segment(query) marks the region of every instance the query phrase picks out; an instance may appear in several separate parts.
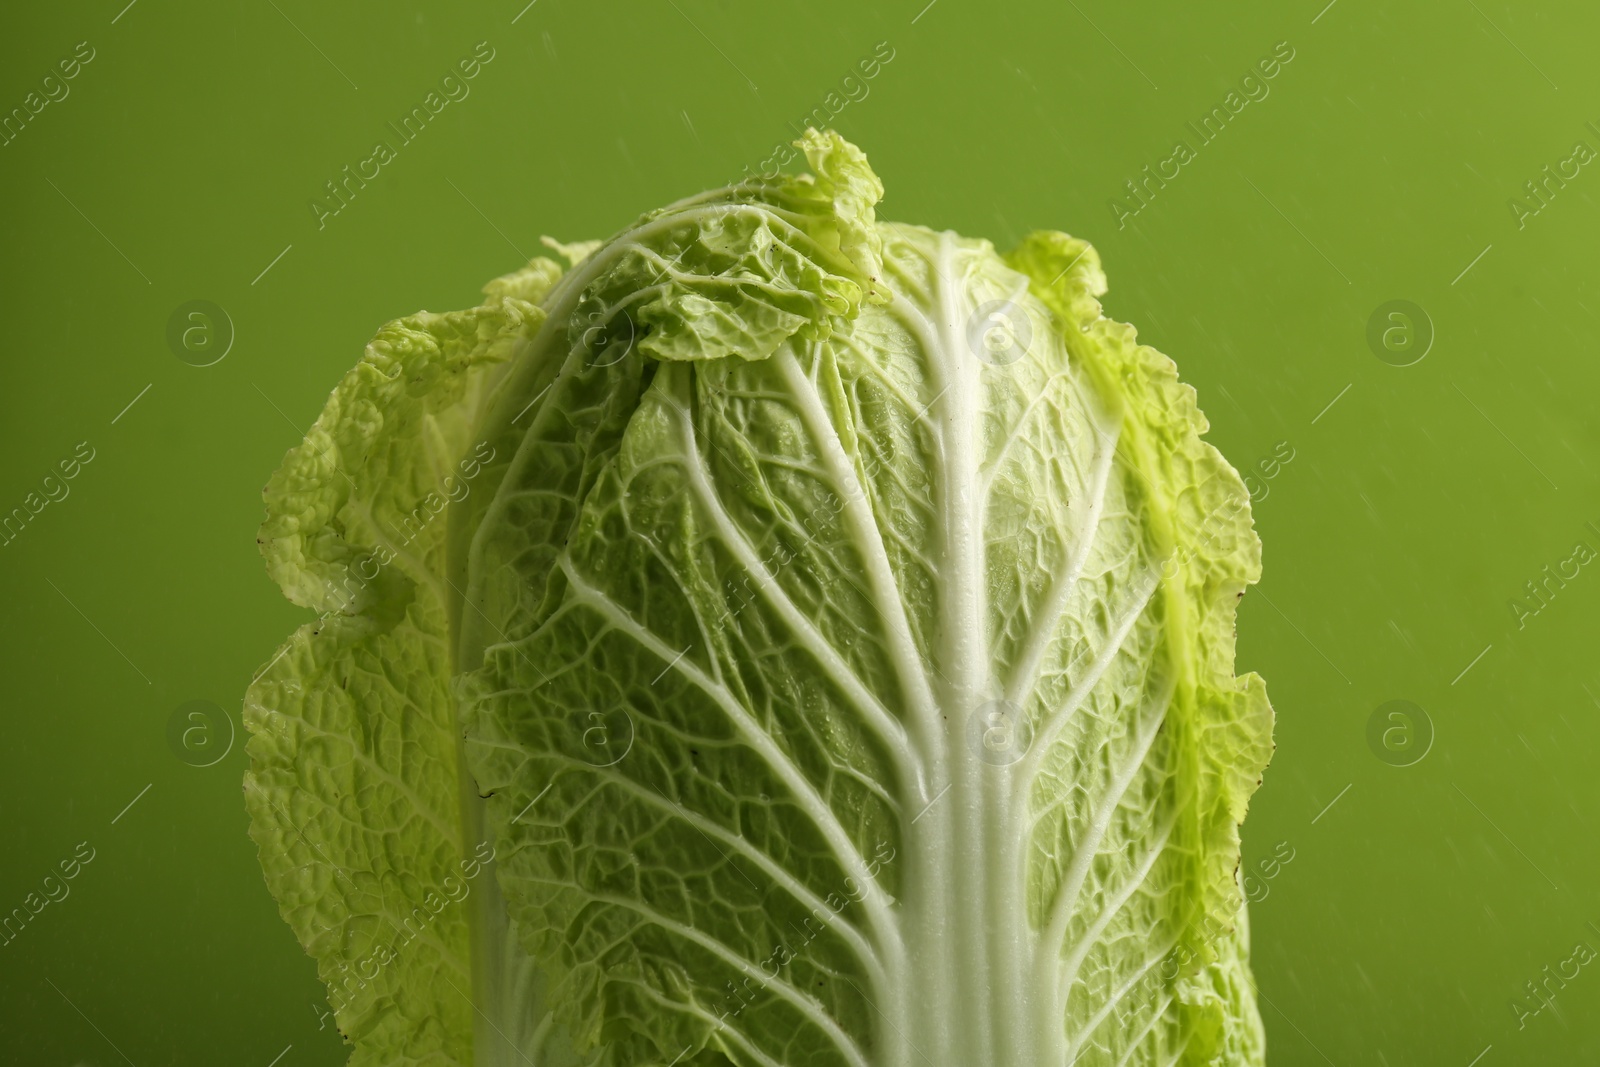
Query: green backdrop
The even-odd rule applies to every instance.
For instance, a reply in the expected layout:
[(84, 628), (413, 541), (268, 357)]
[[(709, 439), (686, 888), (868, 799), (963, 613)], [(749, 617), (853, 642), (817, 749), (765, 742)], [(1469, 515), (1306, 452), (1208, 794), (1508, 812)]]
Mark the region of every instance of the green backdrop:
[[(381, 322), (411, 311), (473, 305), (479, 284), (537, 253), (541, 233), (569, 240), (607, 235), (645, 209), (738, 177), (820, 107), (865, 150), (890, 189), (882, 214), (1012, 242), (1031, 228), (1063, 228), (1097, 243), (1112, 281), (1107, 309), (1177, 360), (1213, 422), (1211, 438), (1252, 480), (1266, 576), (1241, 609), (1240, 664), (1267, 677), (1278, 715), (1277, 752), (1245, 829), (1245, 866), (1271, 1064), (1573, 1064), (1600, 1061), (1600, 980), (1574, 950), (1600, 944), (1596, 785), (1600, 515), (1596, 332), (1600, 89), (1594, 8), (1517, 2), (1152, 4), (671, 0), (405, 5), (95, 0), (83, 5), (13, 5), (0, 16), (0, 217), (4, 217), (0, 510), (24, 510), (1, 537), (0, 912), (51, 884), (66, 889), (0, 948), (0, 1055), (27, 1065), (333, 1065), (344, 1058), (309, 962), (275, 912), (244, 829), (238, 711), (244, 686), (300, 617), (267, 580), (253, 542), (263, 482)], [(374, 178), (326, 191), (383, 138), (397, 147)], [(408, 142), (389, 129), (437, 90), (443, 105)], [(445, 97), (440, 81), (477, 48), (477, 73)]]

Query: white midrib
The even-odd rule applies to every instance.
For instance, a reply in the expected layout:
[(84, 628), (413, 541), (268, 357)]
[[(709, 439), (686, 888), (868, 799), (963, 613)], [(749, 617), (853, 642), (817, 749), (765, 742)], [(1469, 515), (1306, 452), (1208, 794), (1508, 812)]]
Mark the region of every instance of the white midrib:
[[(912, 949), (910, 1033), (922, 1063), (1062, 1067), (1072, 1051), (1065, 1032), (1065, 1006), (1057, 995), (1062, 976), (1062, 930), (1033, 931), (1025, 895), (1031, 827), (1027, 787), (1039, 772), (1041, 756), (1057, 739), (1066, 719), (1098, 684), (1147, 606), (1149, 593), (1140, 589), (1064, 706), (1046, 717), (1026, 758), (1013, 766), (990, 766), (973, 753), (966, 733), (973, 713), (1002, 690), (992, 670), (984, 513), (989, 479), (982, 462), (983, 366), (965, 345), (965, 322), (978, 298), (969, 293), (955, 244), (948, 235), (937, 235), (927, 295), (910, 286), (901, 312), (925, 351), (930, 391), (936, 398), (929, 409), (940, 543), (935, 553), (939, 626), (933, 655), (945, 751), (930, 773), (930, 788), (949, 791), (908, 831), (907, 940)], [(1019, 703), (1027, 701), (1099, 530), (1118, 439), (1118, 424), (1097, 419), (1084, 513), (1070, 557), (1047, 595), (1039, 630), (1014, 666), (1007, 695)], [(1135, 741), (1139, 757), (1120, 770), (1100, 819), (1107, 823), (1155, 734), (1154, 727)], [(1081, 842), (1072, 866), (1091, 863), (1106, 826), (1095, 826), (1093, 843)], [(1073, 945), (1070, 964), (1089, 947)]]
[(938, 559), (939, 683), (950, 794), (943, 802), (949, 823), (937, 878), (955, 890), (940, 897), (943, 912), (924, 936), (940, 945), (952, 1002), (954, 1037), (951, 1062), (973, 1064), (1027, 1064), (1025, 1019), (1006, 1018), (1017, 1006), (1023, 972), (1007, 957), (1026, 945), (1025, 909), (1012, 906), (1020, 880), (991, 846), (1009, 839), (1008, 805), (992, 794), (1006, 785), (1004, 771), (977, 760), (967, 743), (967, 727), (974, 712), (991, 695), (984, 544), (981, 522), (979, 415), (982, 395), (978, 361), (965, 349), (963, 319), (971, 311), (949, 234), (940, 234), (932, 266), (933, 309), (936, 348), (927, 354), (929, 370), (939, 397), (931, 412), (940, 442), (939, 487), (941, 545)]

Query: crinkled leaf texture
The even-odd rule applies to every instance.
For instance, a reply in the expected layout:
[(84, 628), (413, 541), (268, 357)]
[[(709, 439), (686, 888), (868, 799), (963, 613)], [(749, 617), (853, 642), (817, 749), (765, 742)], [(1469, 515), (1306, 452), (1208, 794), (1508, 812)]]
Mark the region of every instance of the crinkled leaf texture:
[(1233, 675), (1235, 605), (1260, 568), (1244, 485), (1202, 435), (1207, 425), (1171, 362), (1100, 313), (1105, 281), (1094, 249), (1061, 233), (1036, 233), (1004, 256), (986, 242), (875, 219), (882, 187), (857, 148), (828, 132), (802, 138), (814, 175), (745, 183), (672, 204), (601, 244), (558, 245), (571, 269), (543, 259), (489, 286), (479, 309), (404, 319), (383, 330), (269, 486), (262, 550), (290, 599), (320, 611), (251, 686), (248, 803), (270, 888), (324, 976), (355, 1063), (847, 1067), (1261, 1064), (1263, 1053), (1237, 876), (1239, 823), (1270, 754), (1271, 712), (1259, 677)]

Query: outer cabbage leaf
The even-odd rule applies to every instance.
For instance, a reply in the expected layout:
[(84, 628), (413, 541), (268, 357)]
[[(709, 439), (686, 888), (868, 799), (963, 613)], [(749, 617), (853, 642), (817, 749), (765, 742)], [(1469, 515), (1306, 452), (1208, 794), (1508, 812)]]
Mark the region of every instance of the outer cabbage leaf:
[(471, 438), (482, 412), (502, 390), (514, 356), (545, 318), (536, 302), (561, 273), (554, 261), (536, 260), (523, 270), (488, 284), (485, 305), (465, 312), (414, 315), (385, 326), (331, 397), (305, 441), (290, 453), (265, 490), (268, 513), (259, 542), (270, 572), (292, 601), (322, 613), (295, 633), (250, 686), (243, 717), (251, 733), (245, 799), (269, 888), (326, 982), (337, 1025), (353, 1046), (352, 1065), (461, 1065), (518, 1062), (530, 1050), (542, 1050), (548, 1064), (577, 1062), (548, 1025), (522, 1024), (538, 991), (533, 969), (510, 936), (492, 873), (493, 845), (483, 831), (480, 803), (462, 770), (451, 679), (449, 599), (444, 569), (449, 507), (493, 485), (496, 444)]

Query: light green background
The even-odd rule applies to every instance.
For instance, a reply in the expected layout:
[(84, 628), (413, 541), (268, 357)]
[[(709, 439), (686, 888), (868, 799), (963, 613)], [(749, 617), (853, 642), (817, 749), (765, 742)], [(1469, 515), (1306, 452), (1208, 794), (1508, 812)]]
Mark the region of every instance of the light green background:
[[(1600, 550), (1596, 327), (1599, 176), (1584, 168), (1520, 229), (1506, 202), (1600, 123), (1599, 16), (1591, 6), (1473, 0), (1214, 5), (941, 1), (760, 3), (702, 0), (404, 5), (96, 0), (92, 4), (10, 5), (0, 17), (0, 109), (10, 110), (81, 40), (96, 56), (0, 155), (5, 283), (0, 286), (0, 510), (19, 504), (81, 440), (96, 457), (0, 556), (0, 911), (16, 907), (81, 840), (97, 851), (71, 888), (0, 952), (0, 1057), (20, 1065), (242, 1065), (342, 1063), (332, 1026), (318, 1031), (319, 984), (263, 886), (241, 805), (242, 751), (200, 770), (175, 759), (164, 733), (174, 707), (201, 698), (237, 712), (244, 686), (300, 617), (267, 580), (253, 543), (262, 483), (380, 323), (409, 311), (472, 305), (478, 285), (538, 250), (538, 236), (602, 237), (648, 208), (726, 181), (760, 160), (882, 40), (895, 56), (835, 124), (867, 150), (889, 189), (884, 215), (1013, 242), (1032, 227), (1064, 228), (1096, 242), (1112, 280), (1107, 309), (1177, 360), (1213, 422), (1211, 439), (1243, 470), (1286, 441), (1294, 453), (1256, 507), (1267, 569), (1240, 612), (1240, 665), (1266, 676), (1279, 717), (1276, 755), (1244, 833), (1247, 871), (1285, 842), (1295, 858), (1257, 888), (1255, 959), (1273, 1065), (1435, 1064), (1489, 1067), (1600, 1062), (1600, 976), (1586, 968), (1520, 1029), (1510, 1001), (1582, 940), (1600, 948), (1596, 850), (1600, 577), (1587, 566), (1520, 630), (1507, 602), (1582, 540)], [(320, 232), (307, 203), (482, 40), (496, 57), (420, 136)], [(1107, 205), (1145, 164), (1154, 164), (1280, 40), (1295, 59), (1122, 230)], [(225, 307), (238, 335), (226, 359), (205, 369), (179, 362), (164, 339), (173, 308), (197, 297)], [(1438, 336), (1422, 362), (1397, 369), (1367, 349), (1368, 315), (1393, 298), (1425, 307)], [(1421, 763), (1393, 768), (1367, 747), (1367, 717), (1397, 697), (1425, 708), (1437, 735)]]

